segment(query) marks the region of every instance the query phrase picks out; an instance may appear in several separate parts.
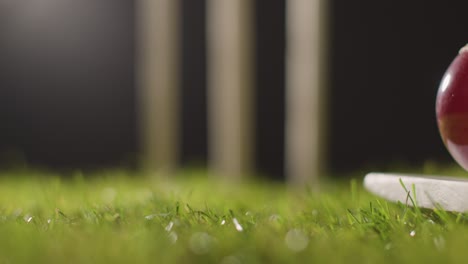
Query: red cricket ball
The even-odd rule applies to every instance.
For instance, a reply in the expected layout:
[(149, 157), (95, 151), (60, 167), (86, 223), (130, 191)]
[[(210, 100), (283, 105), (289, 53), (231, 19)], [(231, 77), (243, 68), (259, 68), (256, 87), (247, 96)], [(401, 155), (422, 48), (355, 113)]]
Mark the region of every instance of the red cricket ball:
[(468, 44), (462, 48), (456, 57), (446, 71), (443, 77), (438, 90), (436, 102), (436, 111), (437, 121), (441, 137), (446, 147), (454, 159), (466, 170), (468, 170)]

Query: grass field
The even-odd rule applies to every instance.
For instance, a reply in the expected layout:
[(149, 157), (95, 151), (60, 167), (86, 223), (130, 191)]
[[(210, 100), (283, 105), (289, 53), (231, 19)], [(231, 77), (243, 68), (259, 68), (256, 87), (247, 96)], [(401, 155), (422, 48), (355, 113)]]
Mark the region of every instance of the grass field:
[(45, 173), (19, 172), (1, 172), (0, 179), (0, 263), (221, 263), (225, 264), (252, 263), (434, 263), (465, 262), (468, 258), (468, 252), (465, 248), (468, 238), (468, 215), (412, 208), (404, 204), (388, 203), (369, 194), (361, 188), (361, 178), (324, 183), (320, 191), (292, 190), (279, 183), (253, 182), (231, 185), (213, 182), (202, 172), (184, 172), (168, 181), (141, 175), (131, 175), (124, 172), (103, 172), (94, 177), (77, 173), (66, 179)]

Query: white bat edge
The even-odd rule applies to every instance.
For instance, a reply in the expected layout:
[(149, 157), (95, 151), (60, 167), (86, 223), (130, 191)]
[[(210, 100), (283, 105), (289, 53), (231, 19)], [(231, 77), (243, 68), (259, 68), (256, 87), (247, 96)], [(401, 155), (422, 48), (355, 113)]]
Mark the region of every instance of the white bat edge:
[[(395, 202), (399, 201), (403, 203), (408, 203), (412, 207), (412, 203), (408, 200), (408, 190), (412, 198), (416, 197), (415, 202), (419, 207), (431, 209), (440, 208), (448, 211), (463, 212), (468, 212), (468, 180), (461, 178), (453, 178), (440, 176), (418, 175), (391, 173), (378, 173), (374, 172), (366, 175), (364, 179), (364, 185), (367, 190), (376, 195), (391, 201)], [(414, 185), (416, 196), (412, 191)], [(406, 189), (401, 185), (400, 180), (402, 181)]]

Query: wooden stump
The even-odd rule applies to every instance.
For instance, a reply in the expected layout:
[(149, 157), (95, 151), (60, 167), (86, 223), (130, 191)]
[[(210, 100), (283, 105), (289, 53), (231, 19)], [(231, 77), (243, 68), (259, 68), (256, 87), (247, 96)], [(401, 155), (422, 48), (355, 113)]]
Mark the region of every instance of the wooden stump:
[(143, 165), (144, 169), (163, 171), (169, 173), (176, 167), (178, 152), (178, 127), (179, 59), (179, 0), (137, 0), (138, 59), (137, 72), (137, 81), (139, 96), (139, 110), (141, 138), (141, 150), (143, 157)]
[(207, 0), (207, 7), (208, 84), (209, 145), (209, 158), (210, 167), (217, 176), (224, 177), (234, 180), (239, 179), (249, 171), (253, 155), (252, 150), (252, 125), (253, 65), (252, 46), (253, 42), (252, 29), (253, 2), (249, 0)]
[(328, 0), (287, 0), (287, 19), (286, 86), (286, 167), (287, 180), (293, 185), (316, 184), (325, 161), (323, 147), (325, 138), (323, 132), (325, 112), (325, 101), (326, 50), (325, 46), (327, 9), (325, 5)]

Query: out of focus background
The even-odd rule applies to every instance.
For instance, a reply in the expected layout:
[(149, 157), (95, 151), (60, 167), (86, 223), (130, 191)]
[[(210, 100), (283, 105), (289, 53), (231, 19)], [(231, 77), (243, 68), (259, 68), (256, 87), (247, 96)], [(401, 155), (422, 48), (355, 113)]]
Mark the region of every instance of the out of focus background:
[(110, 167), (164, 169), (170, 170), (189, 167), (210, 168), (226, 175), (249, 173), (280, 180), (309, 181), (323, 171), (336, 174), (372, 167), (386, 169), (388, 165), (397, 163), (419, 167), (428, 161), (444, 163), (452, 162), (439, 137), (435, 119), (435, 96), (442, 75), (461, 47), (467, 43), (468, 2), (427, 0), (423, 1), (267, 0), (37, 0), (0, 0), (0, 163), (3, 168), (22, 166), (57, 169), (97, 169)]

